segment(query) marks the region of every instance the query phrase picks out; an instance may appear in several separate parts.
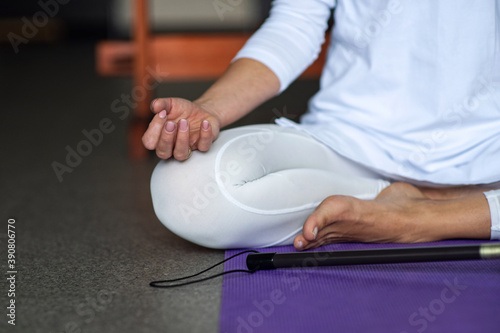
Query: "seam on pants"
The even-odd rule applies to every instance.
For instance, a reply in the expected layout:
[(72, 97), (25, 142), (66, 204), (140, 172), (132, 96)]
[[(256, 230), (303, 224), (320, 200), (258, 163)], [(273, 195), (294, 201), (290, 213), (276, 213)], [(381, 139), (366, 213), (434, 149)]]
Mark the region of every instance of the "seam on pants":
[(303, 211), (309, 209), (314, 208), (320, 204), (320, 201), (289, 208), (284, 209), (268, 210), (259, 209), (246, 205), (239, 201), (227, 191), (221, 179), (219, 169), (220, 171), (220, 166), (222, 155), (227, 149), (230, 144), (237, 140), (247, 136), (255, 135), (256, 131), (251, 133), (244, 134), (230, 140), (223, 145), (220, 149), (216, 157), (215, 162), (215, 179), (220, 191), (226, 199), (241, 209), (252, 213), (264, 215), (277, 215), (282, 214), (293, 213)]

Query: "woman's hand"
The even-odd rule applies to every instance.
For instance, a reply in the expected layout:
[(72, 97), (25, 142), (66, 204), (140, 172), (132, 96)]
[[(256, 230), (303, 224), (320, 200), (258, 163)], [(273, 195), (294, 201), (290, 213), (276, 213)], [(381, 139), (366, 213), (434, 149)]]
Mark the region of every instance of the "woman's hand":
[(191, 150), (207, 151), (210, 147), (213, 141), (218, 137), (220, 129), (220, 119), (213, 113), (207, 110), (207, 108), (194, 102), (179, 98), (161, 98), (153, 100), (151, 104), (151, 110), (155, 115), (142, 139), (144, 146), (150, 150), (156, 150), (156, 155), (162, 159), (167, 159), (173, 156), (177, 160), (181, 161), (185, 160), (189, 157)]
[(298, 250), (312, 249), (325, 244), (340, 242), (411, 243), (436, 241), (445, 239), (460, 238), (489, 239), (491, 224), (489, 208), (487, 201), (481, 189), (466, 187), (440, 190), (420, 188), (404, 183), (394, 183), (387, 187), (373, 200), (362, 200), (346, 196), (332, 196), (325, 199), (308, 218), (304, 224), (303, 233), (295, 238), (294, 245)]
[(221, 128), (234, 122), (247, 114), (261, 104), (277, 94), (280, 88), (280, 82), (277, 76), (265, 65), (253, 59), (241, 58), (233, 62), (222, 76), (199, 98), (193, 102), (179, 98), (161, 98), (154, 100), (151, 104), (151, 108), (155, 115), (142, 139), (144, 146), (150, 150), (156, 150), (156, 154), (163, 159), (173, 158), (182, 161), (188, 158), (191, 150), (207, 151), (218, 136)]

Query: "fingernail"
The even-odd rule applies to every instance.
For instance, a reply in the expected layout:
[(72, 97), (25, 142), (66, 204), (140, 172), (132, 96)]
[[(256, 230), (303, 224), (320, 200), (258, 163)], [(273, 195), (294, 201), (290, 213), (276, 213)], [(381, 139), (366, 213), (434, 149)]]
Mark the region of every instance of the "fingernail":
[(303, 247), (303, 242), (302, 241), (298, 241), (297, 244), (298, 249), (302, 249)]
[(202, 123), (202, 127), (204, 130), (208, 130), (209, 126), (209, 122), (206, 120), (205, 119)]
[(154, 104), (156, 100), (155, 98), (152, 102), (151, 100), (150, 109), (152, 111), (154, 111)]
[(179, 130), (182, 131), (186, 131), (188, 127), (188, 123), (186, 119), (181, 119), (179, 122)]
[(171, 121), (168, 121), (166, 125), (166, 131), (170, 133), (174, 131), (175, 125), (175, 123)]
[(159, 117), (163, 119), (164, 118), (165, 118), (167, 114), (166, 110), (162, 110), (159, 114)]
[(313, 234), (314, 239), (316, 239), (318, 232), (318, 227), (316, 226), (313, 230), (312, 232)]

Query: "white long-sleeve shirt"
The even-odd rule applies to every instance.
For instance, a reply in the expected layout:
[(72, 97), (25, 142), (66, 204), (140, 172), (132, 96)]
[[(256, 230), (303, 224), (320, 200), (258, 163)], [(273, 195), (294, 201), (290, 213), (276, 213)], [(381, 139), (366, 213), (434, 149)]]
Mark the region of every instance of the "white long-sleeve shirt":
[(335, 7), (335, 21), (319, 91), (310, 102), (308, 111), (298, 124), (283, 118), (276, 120), (279, 125), (294, 127), (307, 132), (342, 155), (395, 179), (408, 179), (439, 184), (480, 184), (500, 181), (500, 1), (490, 0), (473, 1), (467, 0), (337, 0), (275, 0), (269, 17), (235, 58), (253, 58), (268, 66), (279, 78), (282, 91), (312, 63), (320, 51), (331, 10)]

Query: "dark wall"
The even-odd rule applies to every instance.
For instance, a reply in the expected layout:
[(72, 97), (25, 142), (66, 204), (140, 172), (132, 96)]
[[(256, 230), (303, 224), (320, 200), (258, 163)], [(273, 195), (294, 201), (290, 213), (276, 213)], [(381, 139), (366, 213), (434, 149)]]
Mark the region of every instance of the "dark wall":
[[(42, 4), (51, 4), (50, 8), (54, 8), (56, 2), (58, 5), (56, 18), (63, 22), (66, 31), (65, 36), (71, 39), (83, 39), (88, 38), (92, 39), (109, 38), (118, 38), (127, 36), (121, 36), (115, 31), (114, 31), (109, 19), (113, 1), (132, 1), (130, 0), (1, 0), (0, 11), (0, 19), (11, 18), (20, 18), (24, 16), (31, 19), (36, 12), (43, 10)], [(262, 16), (262, 20), (267, 16), (270, 6), (271, 0), (260, 0), (261, 5), (260, 10)], [(202, 1), (212, 1), (210, 0), (199, 0)]]
[[(59, 0), (61, 3), (56, 0), (3, 0), (0, 11), (0, 18), (20, 18), (24, 16), (31, 19), (36, 12), (42, 10), (48, 13), (53, 10), (58, 13), (54, 16), (59, 20), (63, 22), (66, 29), (66, 36), (69, 38), (103, 38), (108, 32), (108, 16), (110, 5), (113, 0)], [(47, 6), (48, 10), (44, 9), (42, 4)]]

